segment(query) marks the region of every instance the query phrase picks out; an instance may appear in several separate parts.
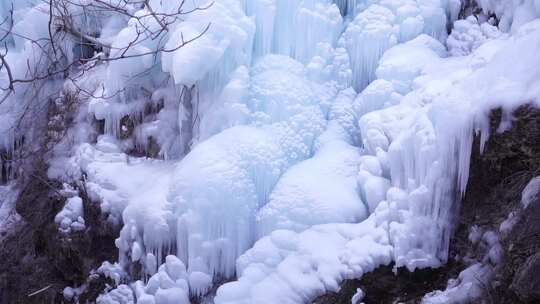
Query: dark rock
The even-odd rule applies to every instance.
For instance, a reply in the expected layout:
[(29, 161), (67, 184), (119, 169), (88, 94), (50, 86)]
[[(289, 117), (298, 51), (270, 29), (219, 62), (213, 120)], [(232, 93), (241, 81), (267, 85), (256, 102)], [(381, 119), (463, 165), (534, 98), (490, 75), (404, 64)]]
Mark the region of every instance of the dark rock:
[(64, 204), (65, 200), (56, 190), (62, 188), (59, 182), (48, 181), (46, 176), (34, 174), (30, 177), (28, 182), (19, 196), (15, 207), (18, 214), (22, 216), (27, 223), (36, 228), (46, 225), (54, 220), (54, 216), (60, 211)]
[(534, 255), (527, 258), (526, 262), (519, 268), (513, 280), (511, 287), (513, 290), (521, 299), (530, 303), (536, 303), (540, 302), (540, 252), (539, 252)]
[[(61, 233), (54, 221), (54, 217), (64, 205), (65, 200), (58, 191), (60, 183), (47, 179), (44, 174), (38, 176), (36, 172), (28, 182), (21, 193), (16, 203), (16, 210), (21, 217), (21, 221), (16, 224), (0, 241), (0, 304), (7, 303), (13, 304), (20, 303), (65, 303), (61, 292), (65, 286), (78, 286), (85, 282), (92, 269), (99, 267), (103, 261), (115, 261), (117, 252), (114, 243), (119, 231), (109, 224), (101, 213), (98, 205), (91, 202), (82, 190), (79, 194), (83, 200), (86, 226), (86, 230), (72, 233), (68, 235)], [(91, 304), (99, 292), (96, 290), (104, 284), (92, 284), (92, 291), (85, 296), (85, 301)]]
[(336, 293), (329, 293), (314, 300), (313, 304), (350, 304), (352, 296), (356, 293), (357, 288), (361, 288), (366, 295), (362, 301), (367, 304), (417, 303), (426, 293), (436, 289), (444, 289), (447, 282), (447, 276), (454, 273), (453, 269), (458, 269), (452, 260), (446, 266), (438, 269), (419, 269), (413, 272), (409, 272), (406, 268), (399, 268), (395, 274), (392, 265), (379, 267), (372, 272), (365, 274), (361, 279), (353, 280), (347, 280), (342, 283), (340, 291)]
[[(473, 224), (487, 230), (498, 231), (501, 222), (505, 220), (510, 213), (520, 209), (522, 191), (531, 179), (540, 174), (540, 109), (523, 105), (512, 113), (512, 126), (504, 132), (497, 132), (502, 120), (503, 113), (500, 109), (492, 111), (490, 121), (490, 137), (486, 144), (484, 152), (481, 154), (479, 137), (475, 139), (471, 158), (470, 175), (466, 193), (461, 205), (458, 228), (451, 243), (451, 251), (458, 253), (468, 247), (467, 237), (469, 229)], [(503, 263), (497, 267), (495, 274), (495, 282), (507, 288), (486, 288), (486, 300), (490, 303), (538, 303), (538, 300), (529, 301), (519, 297), (515, 288), (510, 288), (518, 270), (525, 265), (528, 258), (540, 251), (540, 202), (532, 202), (527, 210), (517, 213), (518, 220), (508, 235), (500, 241), (503, 248)]]
[(112, 279), (106, 277), (102, 274), (94, 274), (89, 276), (86, 282), (86, 288), (83, 293), (79, 296), (78, 301), (80, 303), (93, 303), (98, 296), (109, 286), (113, 286), (115, 285)]

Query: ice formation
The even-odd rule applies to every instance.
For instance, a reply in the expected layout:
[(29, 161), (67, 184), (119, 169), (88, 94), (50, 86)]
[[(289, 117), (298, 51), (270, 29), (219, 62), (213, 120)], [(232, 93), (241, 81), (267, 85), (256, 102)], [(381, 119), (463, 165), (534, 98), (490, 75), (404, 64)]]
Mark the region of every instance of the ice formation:
[(351, 63), (353, 70), (353, 84), (356, 90), (362, 90), (371, 82), (376, 79), (375, 72), (379, 60), (385, 51), (395, 45), (412, 39), (422, 33), (428, 34), (439, 40), (445, 40), (447, 35), (446, 28), (447, 20), (454, 21), (447, 17), (447, 11), (449, 17), (455, 18), (455, 11), (459, 9), (455, 1), (424, 1), (404, 0), (402, 1), (367, 1), (373, 3), (359, 13), (348, 26), (343, 36), (344, 43), (348, 50), (351, 57)]
[(75, 196), (68, 199), (65, 205), (61, 211), (56, 215), (54, 220), (56, 224), (58, 224), (61, 231), (65, 233), (69, 233), (71, 231), (80, 231), (85, 229), (84, 213), (83, 208), (83, 202), (81, 198), (77, 196)]
[(479, 299), (483, 293), (483, 288), (489, 281), (492, 274), (492, 270), (489, 266), (476, 263), (460, 273), (457, 279), (449, 283), (446, 290), (435, 292), (426, 296), (422, 301), (423, 304), (440, 304), (445, 303), (452, 304), (465, 303)]
[(132, 244), (143, 244), (147, 252), (153, 252), (159, 260), (162, 248), (167, 253), (175, 253), (188, 263), (190, 270), (228, 277), (234, 275), (234, 262), (239, 255), (250, 247), (255, 240), (255, 213), (268, 201), (268, 197), (278, 179), (289, 167), (311, 155), (314, 140), (324, 129), (325, 123), (322, 105), (333, 96), (325, 88), (299, 77), (303, 72), (298, 63), (291, 59), (275, 55), (263, 59), (253, 67), (251, 90), (252, 97), (246, 107), (251, 110), (251, 124), (229, 128), (201, 143), (177, 165), (168, 197), (170, 203), (163, 206), (165, 210), (160, 210), (166, 218), (158, 224), (151, 217), (158, 215), (158, 219), (163, 217), (154, 211), (139, 219), (140, 207), (131, 203), (124, 212), (125, 224), (119, 241), (121, 252), (127, 251)]
[(361, 304), (362, 299), (365, 297), (365, 293), (362, 289), (358, 288), (356, 292), (353, 296), (351, 300), (351, 304)]
[[(342, 279), (357, 278), (379, 266), (395, 262), (397, 267), (436, 267), (445, 262), (457, 200), (466, 187), (473, 137), (480, 132), (482, 143), (489, 137), (487, 112), (498, 105), (508, 111), (526, 102), (539, 103), (540, 29), (538, 1), (477, 1), (487, 15), (456, 21), (461, 3), (455, 0), (205, 0), (185, 2), (186, 17), (172, 22), (160, 41), (144, 38), (160, 26), (147, 9), (133, 5), (128, 8), (143, 18), (118, 21), (103, 18), (98, 38), (112, 44), (109, 56), (117, 56), (118, 48), (142, 39), (127, 55), (141, 55), (104, 64), (76, 83), (96, 93), (81, 102), (74, 127), (53, 152), (55, 158), (50, 162), (49, 177), (67, 182), (84, 181), (89, 195), (113, 224), (123, 225), (117, 242), (119, 262), (101, 270), (123, 268), (122, 280), (112, 271), (117, 287), (99, 297), (98, 303), (189, 303), (190, 298), (203, 297), (216, 288), (215, 304), (307, 303), (325, 292), (337, 290)], [(48, 35), (46, 27), (29, 27), (27, 18), (38, 24), (47, 24), (44, 4), (37, 4), (15, 25), (15, 30), (37, 38)], [(61, 228), (77, 230), (82, 222), (81, 199), (73, 195), (56, 219)], [(12, 37), (13, 52), (9, 56), (15, 67), (32, 58), (32, 46)], [(13, 133), (14, 118), (1, 114), (2, 149), (12, 150), (18, 134)], [(176, 9), (177, 2), (152, 0), (152, 9), (164, 13)], [(0, 105), (0, 114), (25, 106), (14, 97)], [(191, 41), (176, 50), (157, 55), (146, 53), (157, 46), (171, 50), (187, 41)], [(479, 266), (462, 275), (459, 287), (470, 282), (470, 272), (483, 271)], [(491, 12), (501, 20), (498, 26), (486, 16)], [(150, 32), (137, 33), (141, 22)], [(134, 156), (135, 152), (146, 151), (149, 157)], [(6, 82), (6, 75), (0, 73), (0, 84)], [(101, 132), (87, 131), (103, 125)], [(218, 287), (214, 284), (234, 279)]]
[(448, 280), (446, 289), (442, 291), (438, 290), (427, 294), (423, 298), (421, 304), (462, 303), (471, 303), (480, 300), (486, 288), (490, 283), (498, 266), (499, 266), (502, 260), (503, 252), (497, 233), (493, 231), (484, 231), (474, 224), (470, 229), (468, 238), (473, 248), (475, 247), (481, 252), (477, 259), (469, 257), (465, 260), (469, 266), (460, 272), (457, 278)]
[(523, 208), (527, 208), (534, 199), (539, 195), (540, 191), (540, 177), (535, 177), (527, 184), (523, 191), (522, 196), (521, 203), (523, 207)]
[(540, 13), (540, 3), (535, 0), (505, 1), (506, 0), (479, 0), (478, 3), (485, 13), (487, 14), (491, 13), (496, 15), (500, 20), (499, 28), (504, 32), (510, 31), (515, 32), (523, 25), (537, 18)]

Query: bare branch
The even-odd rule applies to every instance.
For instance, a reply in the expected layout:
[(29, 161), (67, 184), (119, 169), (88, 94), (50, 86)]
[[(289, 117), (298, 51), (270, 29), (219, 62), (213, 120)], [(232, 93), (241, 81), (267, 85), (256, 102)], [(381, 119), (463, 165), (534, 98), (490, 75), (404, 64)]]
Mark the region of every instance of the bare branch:
[(163, 30), (168, 31), (168, 29), (166, 25), (157, 17), (155, 12), (153, 10), (149, 3), (149, 0), (145, 0), (145, 5), (152, 16), (161, 27)]

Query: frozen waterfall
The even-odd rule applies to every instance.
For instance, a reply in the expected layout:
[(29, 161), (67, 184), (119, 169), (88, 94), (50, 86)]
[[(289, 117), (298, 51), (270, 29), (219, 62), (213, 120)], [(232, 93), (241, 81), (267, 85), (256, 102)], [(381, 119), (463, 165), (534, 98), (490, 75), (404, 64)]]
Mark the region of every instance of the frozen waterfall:
[[(98, 297), (99, 304), (183, 304), (198, 296), (216, 304), (308, 303), (318, 296), (338, 289), (342, 280), (357, 278), (379, 266), (394, 262), (397, 267), (417, 268), (442, 266), (448, 258), (448, 247), (460, 195), (465, 191), (474, 136), (479, 134), (483, 144), (489, 136), (487, 112), (494, 107), (510, 109), (524, 102), (538, 102), (540, 72), (532, 66), (540, 67), (540, 5), (538, 1), (478, 0), (486, 18), (457, 20), (462, 1), (451, 0), (186, 0), (187, 15), (171, 24), (163, 39), (168, 49), (198, 36), (182, 48), (155, 57), (145, 54), (159, 42), (148, 38), (129, 50), (134, 57), (101, 65), (80, 83), (97, 91), (80, 108), (69, 137), (75, 145), (51, 161), (48, 176), (68, 183), (84, 179), (90, 199), (100, 203), (103, 214), (122, 229), (116, 243), (119, 253), (117, 264), (104, 264), (101, 270), (117, 280), (117, 287)], [(94, 29), (104, 41), (111, 42), (113, 53), (137, 37), (139, 24), (131, 20), (121, 23), (104, 18)], [(28, 3), (30, 13), (14, 23), (18, 32), (38, 39), (48, 34), (43, 4)], [(0, 124), (2, 150), (12, 151), (17, 134), (12, 117), (5, 117)], [(7, 55), (18, 64), (32, 61), (32, 45), (10, 36), (14, 51)], [(159, 25), (145, 7), (130, 6), (147, 28), (156, 29)], [(169, 14), (178, 1), (149, 0), (154, 11)], [(130, 155), (130, 151), (153, 145), (158, 147), (154, 158)], [(14, 96), (0, 105), (1, 112), (22, 107)], [(88, 129), (95, 127), (96, 121), (103, 122), (103, 133), (91, 141)], [(500, 17), (499, 27), (489, 23), (488, 13)], [(133, 121), (133, 131), (123, 127), (126, 117)], [(121, 88), (121, 93), (99, 98)], [(1, 72), (0, 85), (8, 78)], [(0, 2), (1, 15), (8, 10)], [(35, 26), (27, 26), (30, 17)]]

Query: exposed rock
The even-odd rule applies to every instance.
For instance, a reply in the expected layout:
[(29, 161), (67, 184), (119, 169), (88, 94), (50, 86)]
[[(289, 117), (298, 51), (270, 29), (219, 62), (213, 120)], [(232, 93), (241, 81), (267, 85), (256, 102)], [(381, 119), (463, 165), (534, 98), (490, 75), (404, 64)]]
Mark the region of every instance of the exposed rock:
[(523, 106), (512, 112), (511, 126), (502, 132), (500, 127), (504, 116), (501, 110), (492, 111), (490, 126), (491, 135), (486, 144), (484, 152), (480, 152), (479, 137), (475, 140), (471, 162), (469, 181), (466, 194), (462, 202), (458, 227), (451, 245), (453, 252), (462, 252), (468, 245), (465, 237), (473, 224), (485, 230), (500, 231), (501, 223), (506, 222), (503, 226), (508, 226), (509, 214), (514, 214), (510, 231), (501, 240), (503, 255), (502, 264), (497, 268), (493, 282), (490, 286), (486, 286), (485, 300), (489, 303), (538, 303), (538, 299), (533, 301), (526, 297), (518, 297), (519, 291), (530, 287), (521, 285), (513, 279), (519, 269), (525, 267), (527, 259), (540, 250), (540, 204), (534, 203), (525, 211), (521, 211), (521, 201), (522, 191), (532, 178), (540, 174), (540, 109)]
[(540, 299), (540, 276), (538, 275), (540, 272), (540, 252), (538, 252), (534, 255), (529, 257), (526, 261), (518, 270), (513, 280), (511, 287), (518, 296), (524, 301), (533, 302), (537, 303)]
[[(54, 217), (63, 206), (65, 199), (57, 190), (61, 188), (58, 182), (48, 180), (44, 174), (35, 173), (29, 181), (16, 202), (16, 210), (22, 218), (7, 235), (0, 240), (0, 303), (40, 303), (65, 303), (61, 292), (65, 286), (76, 286), (84, 283), (91, 270), (99, 267), (102, 261), (108, 260), (112, 261), (116, 259), (117, 250), (114, 246), (114, 240), (118, 232), (105, 221), (97, 204), (93, 204), (83, 193), (79, 193), (83, 199), (86, 224), (86, 230), (65, 235), (61, 233), (54, 221)], [(98, 294), (94, 291), (87, 299)]]
[(359, 287), (366, 294), (362, 302), (368, 304), (384, 304), (401, 303), (408, 304), (417, 303), (426, 293), (435, 289), (445, 288), (447, 276), (455, 273), (454, 270), (460, 268), (451, 261), (446, 266), (438, 269), (419, 269), (413, 272), (409, 272), (406, 268), (399, 268), (395, 274), (392, 265), (380, 267), (373, 271), (364, 275), (361, 279), (344, 281), (339, 292), (327, 294), (316, 299), (313, 304), (350, 304), (353, 296)]

